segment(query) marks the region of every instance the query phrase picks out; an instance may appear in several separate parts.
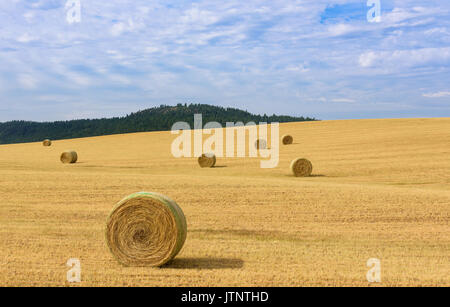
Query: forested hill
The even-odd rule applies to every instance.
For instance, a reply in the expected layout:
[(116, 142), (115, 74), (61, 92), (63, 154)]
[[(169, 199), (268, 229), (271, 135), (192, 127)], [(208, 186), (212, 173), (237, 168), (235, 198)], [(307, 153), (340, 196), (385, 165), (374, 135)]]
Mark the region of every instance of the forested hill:
[(255, 115), (245, 111), (233, 108), (224, 108), (215, 106), (199, 104), (195, 104), (185, 105), (179, 104), (176, 106), (170, 106), (162, 105), (158, 107), (148, 109), (127, 115), (123, 117), (63, 121), (47, 122), (13, 121), (4, 123), (0, 123), (0, 144), (5, 144), (31, 142), (39, 141), (48, 138), (53, 140), (126, 133), (152, 131), (159, 131), (170, 130), (174, 122), (183, 121), (188, 123), (193, 127), (194, 114), (202, 114), (203, 118), (203, 125), (208, 122), (213, 121), (220, 122), (224, 127), (226, 122), (240, 122), (247, 123), (251, 121), (256, 123), (263, 122), (286, 122), (309, 121), (316, 120), (312, 118), (270, 115)]

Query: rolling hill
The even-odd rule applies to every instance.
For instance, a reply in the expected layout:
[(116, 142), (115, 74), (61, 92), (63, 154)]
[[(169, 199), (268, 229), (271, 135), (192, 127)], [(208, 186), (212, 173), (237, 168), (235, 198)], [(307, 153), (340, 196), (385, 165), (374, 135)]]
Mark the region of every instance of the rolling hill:
[(179, 104), (176, 106), (170, 106), (162, 105), (158, 107), (148, 109), (127, 115), (123, 117), (96, 119), (90, 119), (50, 122), (38, 123), (40, 122), (18, 121), (13, 121), (4, 123), (0, 123), (0, 144), (5, 144), (31, 142), (40, 141), (47, 138), (54, 140), (106, 135), (151, 131), (161, 131), (170, 130), (174, 123), (180, 121), (189, 122), (193, 127), (193, 118), (194, 114), (202, 114), (204, 123), (212, 121), (217, 121), (223, 125), (227, 122), (241, 122), (246, 123), (252, 121), (256, 123), (263, 122), (290, 122), (311, 121), (315, 119), (304, 117), (255, 115), (245, 111), (233, 108), (225, 108), (209, 105), (195, 104), (185, 105)]

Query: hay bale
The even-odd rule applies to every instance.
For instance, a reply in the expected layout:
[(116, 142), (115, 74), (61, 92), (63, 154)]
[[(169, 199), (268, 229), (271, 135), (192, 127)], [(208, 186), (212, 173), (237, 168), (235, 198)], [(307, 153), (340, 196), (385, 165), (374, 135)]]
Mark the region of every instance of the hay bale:
[(288, 145), (293, 143), (293, 137), (290, 135), (283, 135), (282, 138), (282, 142), (284, 145)]
[(76, 163), (78, 158), (78, 156), (76, 152), (72, 150), (70, 150), (62, 153), (60, 157), (61, 162), (65, 164), (70, 163)]
[(267, 149), (267, 144), (266, 140), (262, 139), (257, 139), (255, 142), (255, 148), (258, 149)]
[(51, 140), (47, 139), (46, 138), (43, 142), (43, 146), (47, 147), (51, 146), (52, 143)]
[(151, 192), (138, 192), (130, 195), (119, 202), (114, 208), (107, 219), (106, 230), (106, 242), (111, 252), (120, 263), (126, 266), (161, 266), (174, 258), (179, 252), (183, 246), (187, 235), (187, 226), (184, 214), (180, 207), (174, 201), (163, 195)]
[(198, 158), (198, 162), (201, 168), (210, 168), (215, 166), (216, 162), (216, 157), (215, 155), (211, 153), (206, 153), (208, 154), (203, 154)]
[(309, 160), (302, 158), (298, 158), (292, 161), (290, 166), (291, 170), (296, 177), (307, 177), (311, 175), (313, 167), (311, 162)]

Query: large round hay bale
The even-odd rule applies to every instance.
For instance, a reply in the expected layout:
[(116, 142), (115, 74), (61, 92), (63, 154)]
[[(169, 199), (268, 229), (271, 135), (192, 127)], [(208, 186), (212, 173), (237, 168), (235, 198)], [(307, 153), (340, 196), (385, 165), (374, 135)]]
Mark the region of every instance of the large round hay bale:
[(293, 143), (293, 137), (290, 135), (283, 135), (282, 138), (282, 142), (284, 145), (288, 145)]
[(68, 163), (76, 163), (78, 159), (78, 156), (76, 152), (72, 150), (70, 150), (62, 153), (60, 157), (61, 162), (65, 164)]
[(138, 192), (130, 195), (117, 203), (107, 219), (106, 230), (106, 242), (111, 252), (120, 263), (126, 266), (161, 266), (174, 258), (179, 252), (183, 246), (187, 235), (187, 226), (184, 214), (180, 207), (174, 201), (163, 195), (151, 192)]
[(47, 147), (51, 146), (52, 143), (51, 140), (47, 139), (46, 138), (43, 142), (43, 146)]
[(254, 144), (256, 149), (267, 149), (267, 144), (266, 140), (262, 139), (257, 139)]
[(210, 168), (215, 166), (216, 162), (216, 157), (215, 155), (211, 153), (206, 153), (208, 154), (203, 154), (198, 158), (198, 162), (201, 168)]
[(291, 170), (296, 177), (307, 177), (311, 175), (313, 167), (311, 162), (309, 160), (302, 158), (298, 158), (292, 161), (290, 166)]

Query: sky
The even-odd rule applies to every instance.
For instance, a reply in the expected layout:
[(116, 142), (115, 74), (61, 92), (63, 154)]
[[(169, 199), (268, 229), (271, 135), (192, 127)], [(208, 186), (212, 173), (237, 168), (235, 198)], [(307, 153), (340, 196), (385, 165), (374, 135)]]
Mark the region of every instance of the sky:
[(409, 117), (450, 117), (450, 1), (380, 0), (380, 22), (369, 22), (367, 0), (258, 0), (199, 0), (195, 1), (173, 0), (0, 0), (0, 122), (15, 120), (46, 121), (119, 116), (163, 104), (200, 103), (239, 108), (258, 114), (278, 114), (315, 117), (321, 119), (400, 118)]

